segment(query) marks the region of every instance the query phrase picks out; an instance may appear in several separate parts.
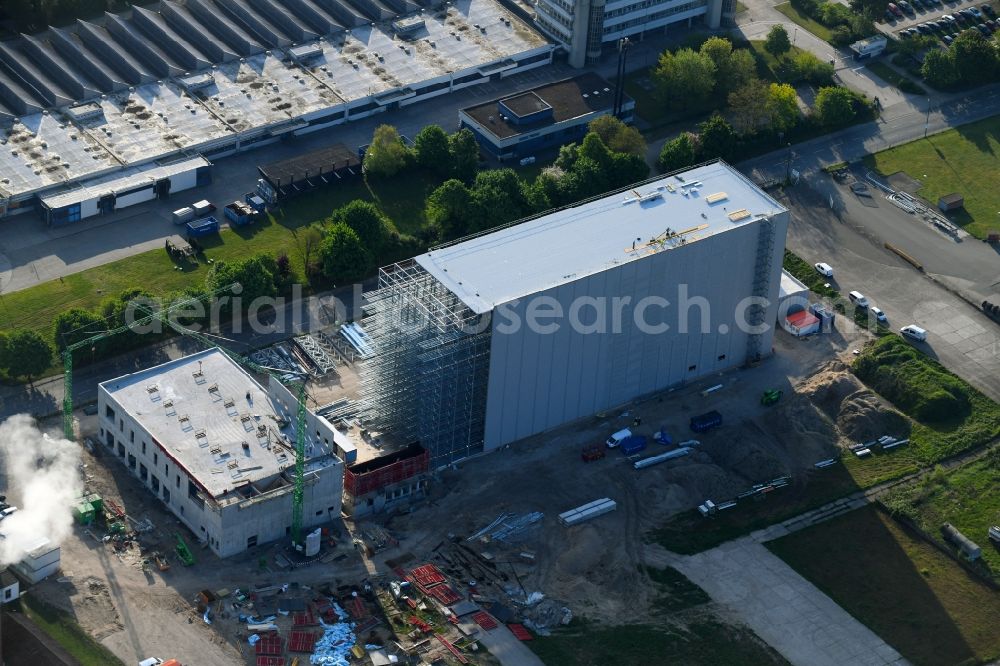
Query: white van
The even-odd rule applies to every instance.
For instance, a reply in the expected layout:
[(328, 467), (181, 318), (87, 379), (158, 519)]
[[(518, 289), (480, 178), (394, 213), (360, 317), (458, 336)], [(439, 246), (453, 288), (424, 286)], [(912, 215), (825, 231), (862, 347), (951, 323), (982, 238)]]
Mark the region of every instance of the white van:
[(833, 278), (833, 271), (832, 267), (828, 264), (822, 262), (814, 264), (815, 270), (821, 275), (828, 278)]
[(849, 296), (850, 300), (858, 307), (862, 308), (866, 308), (870, 305), (867, 300), (863, 294), (857, 291), (850, 291)]
[(615, 448), (624, 440), (632, 436), (631, 430), (628, 427), (612, 434), (606, 441), (607, 448)]
[(900, 328), (900, 333), (904, 336), (917, 341), (926, 341), (927, 337), (927, 331), (919, 326), (913, 325), (908, 325)]

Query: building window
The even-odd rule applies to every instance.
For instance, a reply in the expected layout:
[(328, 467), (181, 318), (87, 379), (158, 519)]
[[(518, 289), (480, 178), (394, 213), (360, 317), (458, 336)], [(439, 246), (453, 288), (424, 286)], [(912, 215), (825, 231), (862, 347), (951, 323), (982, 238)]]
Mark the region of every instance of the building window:
[(696, 365), (692, 365), (688, 367), (688, 371), (691, 372), (695, 371), (697, 366)]
[(119, 428), (120, 432), (123, 432), (124, 430), (124, 424), (123, 420), (120, 419), (119, 422)]
[(155, 466), (156, 465), (158, 464), (158, 453), (154, 452), (153, 454), (154, 462), (153, 460)]
[(164, 472), (167, 477), (169, 477), (169, 472), (167, 463), (165, 463), (164, 468)]
[(181, 515), (184, 515), (185, 511), (185, 509), (183, 505), (181, 506), (180, 507), (180, 511)]
[(726, 354), (722, 354), (718, 356), (718, 360), (721, 361), (726, 359)]
[(159, 479), (155, 476), (151, 476), (151, 487), (154, 493), (158, 493), (160, 489)]
[(143, 455), (147, 454), (146, 453), (146, 447), (147, 445), (145, 441), (144, 441), (142, 442), (141, 443), (141, 450)]
[(165, 503), (169, 504), (170, 502), (170, 492), (168, 487), (164, 483), (163, 490), (163, 499)]
[(117, 444), (117, 451), (119, 456), (124, 459), (126, 455), (126, 452), (124, 446), (119, 441)]
[(148, 470), (144, 464), (139, 464), (139, 475), (141, 480), (145, 482), (147, 481), (148, 474)]
[(12, 596), (12, 590), (11, 588), (7, 588), (4, 592), (4, 596), (5, 600), (10, 600)]
[(112, 421), (112, 425), (115, 419), (116, 415), (114, 410), (109, 406), (106, 406), (106, 418), (107, 418)]
[(247, 548), (249, 548), (253, 547), (257, 545), (258, 537), (257, 535), (254, 535), (247, 538)]
[(130, 429), (130, 443), (134, 443), (134, 435), (135, 435), (134, 431), (131, 431)]
[(321, 516), (322, 514), (322, 510), (319, 510), (315, 512), (316, 517), (317, 516)]
[(175, 484), (178, 489), (180, 486), (180, 477), (178, 474), (176, 477), (176, 482)]

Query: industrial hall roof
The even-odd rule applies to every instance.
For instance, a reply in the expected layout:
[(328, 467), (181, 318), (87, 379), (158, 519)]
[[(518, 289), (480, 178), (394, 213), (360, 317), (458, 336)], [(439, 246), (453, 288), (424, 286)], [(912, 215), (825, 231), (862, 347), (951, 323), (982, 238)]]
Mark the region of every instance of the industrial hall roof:
[(734, 168), (720, 161), (656, 179), (463, 241), (437, 248), (415, 258), (418, 263), (478, 314), (491, 311), (495, 306), (588, 276), (660, 252), (669, 251), (787, 210)]

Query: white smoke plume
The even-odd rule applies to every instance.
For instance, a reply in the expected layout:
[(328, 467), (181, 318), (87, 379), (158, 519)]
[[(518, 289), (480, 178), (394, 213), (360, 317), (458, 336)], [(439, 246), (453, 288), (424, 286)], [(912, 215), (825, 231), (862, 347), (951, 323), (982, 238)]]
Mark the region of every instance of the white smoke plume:
[(0, 542), (0, 565), (14, 564), (24, 558), (27, 551), (37, 547), (40, 537), (46, 538), (54, 545), (59, 545), (72, 532), (74, 500), (82, 495), (83, 486), (78, 466), (80, 462), (80, 446), (62, 438), (54, 438), (42, 433), (28, 414), (19, 414), (9, 418), (0, 425), (0, 460), (3, 466), (8, 502), (18, 506), (18, 510), (0, 522), (0, 532), (4, 537)]

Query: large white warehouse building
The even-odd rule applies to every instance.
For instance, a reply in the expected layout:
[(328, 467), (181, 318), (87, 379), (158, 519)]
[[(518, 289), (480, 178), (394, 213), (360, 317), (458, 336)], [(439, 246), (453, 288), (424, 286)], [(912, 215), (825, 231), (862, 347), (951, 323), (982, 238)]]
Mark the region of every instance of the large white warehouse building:
[(371, 427), (418, 438), (438, 464), (497, 447), (660, 390), (765, 357), (771, 351), (789, 212), (729, 165), (719, 161), (651, 181), (496, 231), (433, 250), (408, 262), (387, 267), (380, 272), (380, 288), (368, 296), (364, 325), (375, 351), (363, 366), (363, 397)]
[[(220, 558), (290, 535), (294, 484), (296, 397), (273, 378), (265, 388), (217, 348), (101, 383), (98, 392), (101, 443)], [(334, 429), (328, 422), (307, 411), (303, 529), (336, 519), (340, 514), (344, 466), (338, 453)]]

